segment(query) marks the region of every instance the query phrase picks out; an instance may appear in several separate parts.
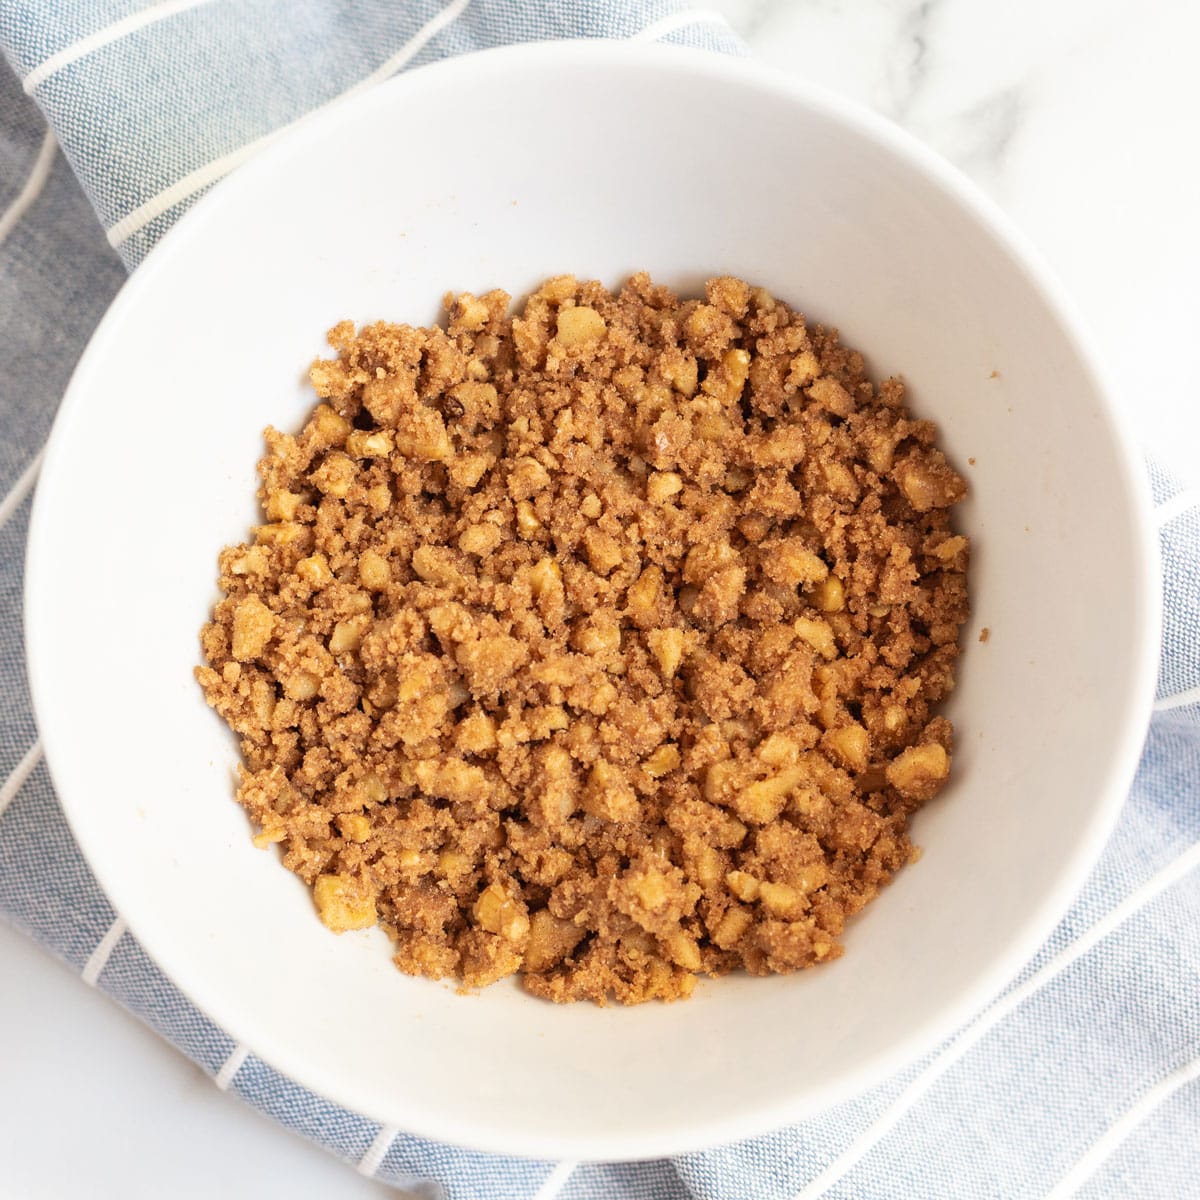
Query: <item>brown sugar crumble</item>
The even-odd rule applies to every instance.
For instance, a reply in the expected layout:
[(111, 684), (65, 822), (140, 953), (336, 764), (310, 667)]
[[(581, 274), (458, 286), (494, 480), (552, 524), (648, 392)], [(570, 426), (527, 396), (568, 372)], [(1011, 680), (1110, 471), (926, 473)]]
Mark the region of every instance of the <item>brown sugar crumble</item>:
[(990, 638), (990, 627), (983, 627), (980, 632), (978, 637), (979, 643), (987, 643)]
[(240, 799), (266, 845), (280, 842), (285, 865), (311, 886), (319, 916), (335, 932), (380, 924), (391, 934), (400, 970), (478, 987), (514, 973), (540, 998), (631, 1003), (688, 996), (700, 974), (789, 972), (839, 957), (844, 926), (915, 853), (908, 817), (942, 788), (950, 771), (951, 726), (936, 708), (953, 687), (960, 629), (967, 615), (967, 539), (952, 529), (948, 510), (967, 490), (935, 444), (936, 426), (909, 415), (901, 380), (868, 381), (862, 356), (763, 290), (726, 276), (708, 281), (703, 300), (682, 300), (641, 273), (615, 293), (567, 275), (549, 280), (512, 316), (507, 293), (448, 296), (446, 329), (342, 322), (328, 336), (337, 357), (311, 367), (319, 405), (296, 437), (268, 429), (259, 493), (266, 519), (249, 541), (220, 553), (220, 600), (201, 636), (206, 665), (196, 672), (209, 702), (241, 738)]

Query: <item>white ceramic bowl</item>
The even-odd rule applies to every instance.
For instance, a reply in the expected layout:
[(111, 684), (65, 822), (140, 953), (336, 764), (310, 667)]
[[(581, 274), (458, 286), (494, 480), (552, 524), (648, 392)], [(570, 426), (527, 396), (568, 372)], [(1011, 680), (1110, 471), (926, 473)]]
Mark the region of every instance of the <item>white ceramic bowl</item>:
[[(73, 827), (101, 882), (153, 958), (207, 1013), (270, 1064), (363, 1114), (423, 1135), (515, 1154), (616, 1159), (666, 1154), (747, 1135), (795, 1119), (873, 1082), (944, 1035), (1017, 970), (1058, 918), (1098, 851), (1132, 776), (1154, 681), (1157, 599), (1141, 472), (1120, 439), (1096, 364), (1059, 292), (994, 210), (941, 162), (890, 126), (805, 85), (746, 63), (667, 47), (581, 42), (512, 48), (430, 66), (318, 116), (223, 183), (165, 238), (117, 299), (80, 364), (56, 425), (37, 496), (28, 563), (27, 623), (36, 706), (51, 769)], [(302, 376), (336, 318), (433, 321), (446, 289), (526, 288), (563, 270), (615, 284), (637, 267), (686, 291), (713, 273), (739, 273), (840, 329), (878, 374), (904, 373), (918, 413), (936, 419), (973, 492), (958, 518), (973, 538), (973, 615), (950, 714), (958, 727), (955, 782), (914, 823), (924, 855), (852, 925), (842, 961), (792, 977), (709, 981), (689, 1003), (631, 1008), (551, 1007), (506, 984), (472, 997), (394, 971), (381, 932), (333, 937), (316, 921), (303, 885), (250, 843), (248, 823), (232, 799), (233, 743), (192, 682), (198, 631), (214, 598), (215, 552), (254, 523), (254, 468), (264, 424), (295, 428), (313, 401)]]

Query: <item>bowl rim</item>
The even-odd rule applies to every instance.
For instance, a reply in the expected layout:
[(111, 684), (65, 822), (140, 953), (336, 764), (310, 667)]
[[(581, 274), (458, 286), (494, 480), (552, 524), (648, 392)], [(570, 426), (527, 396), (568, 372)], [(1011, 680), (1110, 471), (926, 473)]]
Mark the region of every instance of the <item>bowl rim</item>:
[[(884, 1080), (969, 1023), (1026, 964), (1062, 917), (1103, 848), (1126, 798), (1141, 753), (1156, 684), (1161, 620), (1157, 539), (1151, 519), (1150, 485), (1100, 353), (1068, 294), (1027, 239), (991, 199), (936, 152), (886, 118), (821, 86), (753, 60), (670, 44), (608, 39), (534, 41), (451, 56), (399, 75), (373, 89), (339, 99), (305, 117), (193, 205), (157, 243), (122, 288), (92, 336), (72, 375), (49, 437), (32, 510), (26, 554), (24, 617), (31, 696), (48, 768), (69, 824), (77, 835), (74, 803), (54, 766), (71, 758), (70, 742), (55, 725), (52, 686), (42, 668), (53, 629), (41, 620), (39, 598), (52, 579), (42, 546), (50, 495), (60, 486), (60, 462), (73, 414), (87, 402), (88, 378), (129, 305), (169, 264), (176, 248), (201, 229), (207, 214), (232, 203), (272, 167), (277, 156), (289, 156), (333, 126), (402, 101), (405, 90), (426, 86), (432, 78), (469, 81), (482, 60), (508, 71), (536, 70), (542, 65), (609, 68), (613, 65), (703, 77), (715, 85), (734, 84), (803, 108), (872, 142), (925, 177), (985, 231), (1051, 311), (1090, 384), (1098, 418), (1114, 448), (1119, 473), (1112, 485), (1124, 493), (1131, 511), (1136, 557), (1126, 572), (1135, 580), (1133, 650), (1120, 735), (1107, 745), (1108, 778), (1054, 885), (986, 968), (951, 1001), (815, 1097), (776, 1101), (686, 1128), (617, 1137), (496, 1135), (481, 1126), (455, 1130), (445, 1121), (406, 1120), (404, 1131), (473, 1149), (512, 1156), (597, 1161), (646, 1159), (702, 1150), (767, 1132), (819, 1112)], [(264, 1062), (323, 1097), (369, 1119), (395, 1124), (385, 1113), (364, 1111), (336, 1078), (295, 1072), (274, 1053), (259, 1054), (255, 1038), (240, 1038), (237, 1022), (220, 1019), (221, 1002), (195, 981), (171, 947), (151, 938), (142, 946), (196, 1007)], [(121, 881), (106, 872), (82, 839), (79, 848), (117, 911), (123, 916)], [(141, 942), (136, 916), (128, 927)]]

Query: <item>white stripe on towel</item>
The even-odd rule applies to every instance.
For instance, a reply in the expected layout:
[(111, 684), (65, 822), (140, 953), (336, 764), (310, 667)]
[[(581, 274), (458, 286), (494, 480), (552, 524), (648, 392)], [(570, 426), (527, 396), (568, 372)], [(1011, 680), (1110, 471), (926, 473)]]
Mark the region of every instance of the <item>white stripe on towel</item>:
[(374, 1176), (399, 1132), (397, 1128), (389, 1126), (382, 1126), (370, 1145), (359, 1160), (356, 1168), (359, 1173), (368, 1177)]
[(959, 1033), (954, 1041), (913, 1080), (904, 1089), (888, 1108), (815, 1179), (796, 1196), (793, 1200), (815, 1200), (850, 1172), (920, 1100), (935, 1083), (980, 1040), (1026, 1000), (1060, 974), (1165, 890), (1200, 864), (1200, 845), (1198, 841), (1108, 912), (1016, 989), (999, 998)]
[(579, 1164), (575, 1161), (562, 1161), (550, 1172), (532, 1200), (555, 1200)]
[(21, 82), (26, 94), (31, 94), (44, 80), (71, 63), (76, 61), (115, 41), (119, 40), (144, 27), (187, 10), (210, 2), (210, 0), (163, 0), (163, 2), (144, 8), (90, 34), (50, 56), (31, 70)]
[(229, 1055), (215, 1076), (214, 1081), (218, 1089), (223, 1091), (228, 1089), (248, 1056), (248, 1048), (239, 1043)]
[(715, 10), (699, 9), (674, 12), (652, 22), (636, 33), (630, 36), (629, 40), (640, 41), (653, 41), (693, 25), (710, 23), (723, 25), (728, 28), (728, 22), (723, 14)]
[(119, 915), (114, 920), (107, 931), (90, 956), (81, 973), (82, 980), (90, 986), (95, 986), (114, 949), (127, 928), (125, 921)]
[(44, 448), (29, 463), (0, 503), (0, 529), (4, 526), (19, 507), (32, 488), (39, 472), (44, 454)]
[(3, 243), (38, 197), (49, 177), (57, 148), (57, 143), (51, 130), (47, 128), (30, 172), (21, 190), (0, 218), (0, 243)]
[(1195, 703), (1200, 703), (1200, 687), (1196, 687), (1156, 700), (1153, 706), (1154, 711), (1159, 712), (1167, 711)]
[(107, 230), (107, 240), (115, 248), (180, 202), (223, 177), (289, 130), (295, 128), (315, 114), (387, 79), (418, 54), (433, 37), (458, 17), (470, 4), (472, 0), (454, 0), (421, 28), (395, 53), (370, 74), (337, 96), (289, 123), (222, 156), (207, 163), (186, 175), (119, 220)]
[(1179, 1090), (1200, 1077), (1200, 1056), (1176, 1070), (1145, 1091), (1125, 1113), (1110, 1125), (1043, 1200), (1069, 1200), (1080, 1188), (1136, 1129)]
[(18, 763), (0, 789), (0, 814), (1, 816), (16, 796), (27, 779), (41, 759), (43, 751), (41, 743), (37, 739)]
[(1200, 488), (1185, 488), (1157, 506), (1154, 511), (1155, 520), (1159, 529), (1164, 528), (1167, 524), (1196, 507), (1200, 505)]

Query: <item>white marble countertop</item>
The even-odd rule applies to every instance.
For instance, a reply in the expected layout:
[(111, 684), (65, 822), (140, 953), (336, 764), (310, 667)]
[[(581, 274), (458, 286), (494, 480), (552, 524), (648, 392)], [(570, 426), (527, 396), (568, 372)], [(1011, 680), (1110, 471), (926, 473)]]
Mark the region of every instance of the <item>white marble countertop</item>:
[[(940, 151), (986, 190), (1043, 253), (1099, 337), (1134, 433), (1193, 483), (1200, 483), (1200, 399), (1184, 353), (1200, 321), (1200, 165), (1195, 149), (1200, 80), (1190, 61), (1200, 40), (1200, 8), (1185, 0), (1011, 0), (1003, 6), (964, 0), (705, 0), (727, 17), (764, 62), (810, 79), (873, 107)], [(0, 926), (0, 1091), (0, 1199), (249, 1197), (298, 1200), (335, 1195), (345, 1200), (398, 1194), (364, 1178), (215, 1089), (205, 1076), (131, 1017), (5, 926)], [(132, 1161), (123, 1149), (134, 1127), (146, 1152)]]
[(1012, 0), (1000, 5), (963, 0), (716, 0), (763, 61), (809, 78), (878, 110), (938, 150), (992, 196), (1048, 260), (1097, 336), (1135, 431), (1147, 448), (1196, 480), (1200, 467), (1200, 390), (1180, 362), (1179, 353), (1193, 342), (1200, 313), (1200, 161), (1195, 152), (1200, 95), (1193, 48), (1200, 43), (1200, 8), (1186, 0)]

